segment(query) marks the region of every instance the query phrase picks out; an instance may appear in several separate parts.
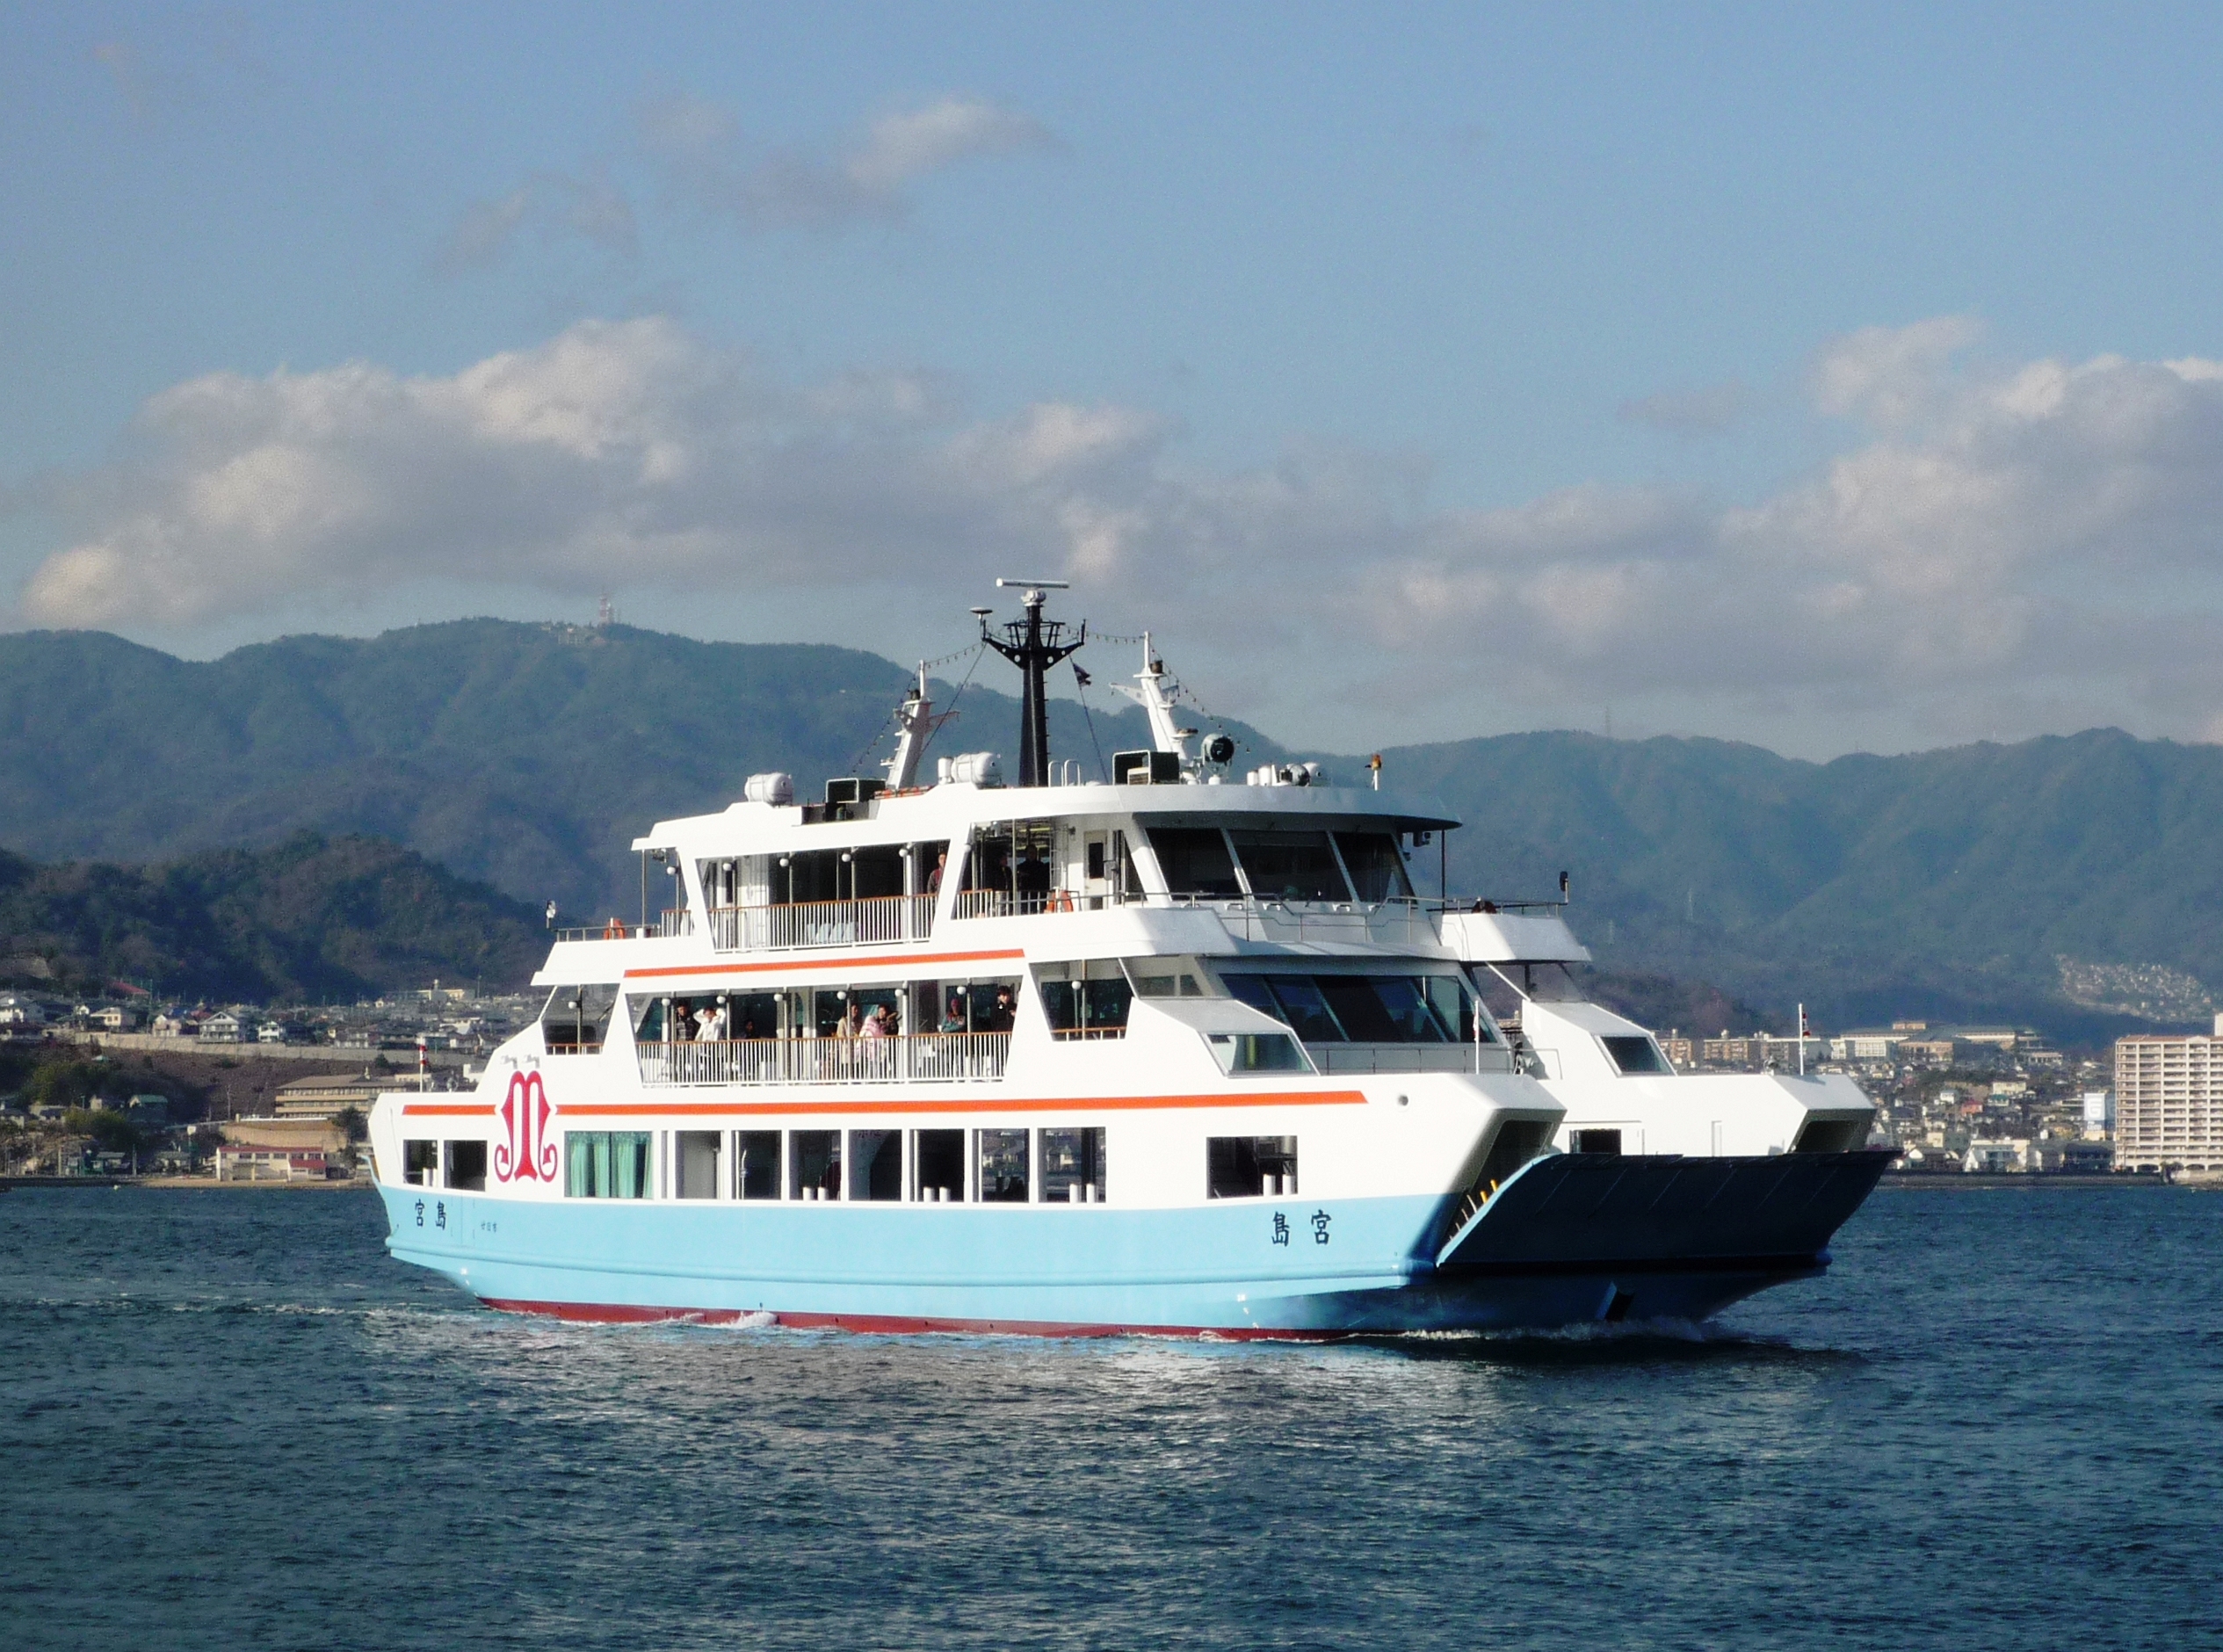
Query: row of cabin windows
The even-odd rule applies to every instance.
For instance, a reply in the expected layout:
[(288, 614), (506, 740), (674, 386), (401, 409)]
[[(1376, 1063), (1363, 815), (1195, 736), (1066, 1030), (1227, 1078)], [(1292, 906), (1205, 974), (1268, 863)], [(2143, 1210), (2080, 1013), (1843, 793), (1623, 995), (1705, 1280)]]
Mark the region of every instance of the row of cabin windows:
[[(1184, 895), (1376, 903), (1414, 893), (1395, 834), (1380, 830), (1340, 831), (1293, 828), (1154, 825), (1144, 830), (1169, 895)], [(713, 908), (832, 902), (938, 892), (948, 867), (951, 842), (940, 840), (702, 860), (697, 864), (707, 904)], [(1140, 871), (1124, 830), (1081, 830), (1072, 846), (1080, 864), (1075, 866), (1059, 845), (1075, 829), (1052, 820), (1012, 820), (974, 827), (966, 854), (960, 887), (967, 891), (1005, 893), (1025, 908), (1076, 880), (1131, 899), (1145, 894)]]
[[(1107, 1192), (1106, 1133), (1101, 1127), (999, 1129), (680, 1131), (671, 1134), (671, 1197), (684, 1199), (958, 1203), (1103, 1203)], [(564, 1187), (568, 1198), (646, 1199), (655, 1194), (655, 1134), (647, 1131), (568, 1131), (564, 1134)], [(1208, 1137), (1206, 1145), (1206, 1192), (1210, 1199), (1289, 1196), (1299, 1192), (1297, 1138), (1291, 1136)], [(411, 1185), (483, 1192), (489, 1145), (479, 1140), (408, 1140), (403, 1142), (404, 1179)]]
[[(1019, 982), (998, 981), (949, 982), (932, 982), (637, 997), (632, 1002), (634, 1039), (644, 1045), (673, 1041), (857, 1036), (870, 1020), (888, 1034), (1011, 1032), (1018, 1011)], [(1495, 1043), (1496, 1031), (1487, 1014), (1477, 1022), (1475, 996), (1459, 975), (1227, 973), (1219, 978), (1228, 995), (1289, 1025), (1304, 1043)], [(1193, 959), (1177, 958), (1083, 960), (1034, 966), (1035, 986), (1052, 1035), (1064, 1040), (1122, 1037), (1135, 998), (1209, 996), (1204, 972)], [(542, 1028), (551, 1054), (586, 1054), (600, 1048), (615, 1007), (616, 988), (593, 986), (555, 989), (542, 1015)]]

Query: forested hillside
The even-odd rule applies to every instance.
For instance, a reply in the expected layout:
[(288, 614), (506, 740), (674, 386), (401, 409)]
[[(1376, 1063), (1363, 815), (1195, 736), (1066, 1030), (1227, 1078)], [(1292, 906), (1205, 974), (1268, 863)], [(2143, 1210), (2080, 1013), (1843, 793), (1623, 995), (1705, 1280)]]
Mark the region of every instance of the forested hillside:
[[(1563, 866), (1575, 873), (1577, 927), (1611, 968), (1705, 981), (1778, 1011), (1801, 997), (1836, 1025), (1898, 1011), (2021, 1020), (2083, 1035), (2194, 1018), (2223, 972), (2223, 750), (2094, 731), (2068, 737), (1814, 764), (1724, 742), (1530, 734), (1387, 750), (1387, 785), (1438, 793), (1470, 822), (1448, 844), (1454, 889), (1511, 896), (1547, 891)], [(0, 842), (35, 859), (170, 859), (200, 850), (273, 844), (299, 830), (382, 835), (537, 909), (549, 897), (580, 915), (634, 909), (638, 873), (626, 845), (653, 820), (725, 806), (751, 771), (790, 769), (806, 792), (875, 757), (907, 673), (876, 656), (826, 647), (712, 644), (637, 630), (473, 620), (410, 628), (372, 639), (291, 638), (192, 663), (97, 633), (0, 636)], [(1008, 666), (983, 663), (935, 749), (1017, 750)], [(1140, 714), (1096, 687), (1091, 727), (1071, 699), (1053, 700), (1054, 747), (1093, 769), (1096, 753), (1146, 743)], [(1242, 767), (1281, 753), (1269, 738), (1238, 725)], [(1129, 663), (1091, 648), (1090, 670), (1109, 680)], [(1329, 758), (1329, 769), (1357, 781), (1360, 760)]]
[(485, 885), (467, 880), (389, 843), (353, 836), (330, 840), (305, 832), (263, 851), (218, 850), (148, 867), (87, 860), (45, 866), (0, 853), (0, 975), (26, 985), (90, 991), (119, 978), (180, 997), (262, 1003), (337, 1001), (429, 984), (432, 979), (499, 990), (524, 986), (547, 951), (539, 915)]

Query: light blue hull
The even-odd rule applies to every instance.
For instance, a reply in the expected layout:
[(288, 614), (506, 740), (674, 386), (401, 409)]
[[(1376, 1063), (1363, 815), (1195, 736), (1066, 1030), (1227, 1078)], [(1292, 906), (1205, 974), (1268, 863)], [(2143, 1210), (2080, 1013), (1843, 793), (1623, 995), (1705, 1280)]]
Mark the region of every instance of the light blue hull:
[(1071, 1335), (1133, 1332), (1307, 1337), (1434, 1330), (1548, 1328), (1625, 1316), (1699, 1319), (1765, 1286), (1820, 1272), (1827, 1255), (1626, 1265), (1562, 1261), (1483, 1271), (1436, 1265), (1444, 1202), (1439, 1197), (1230, 1201), (1201, 1208), (1131, 1210), (1111, 1207), (518, 1200), (411, 1186), (384, 1187), (393, 1255), (443, 1273), (491, 1306), (593, 1320), (765, 1316), (777, 1322), (880, 1330), (946, 1330)]

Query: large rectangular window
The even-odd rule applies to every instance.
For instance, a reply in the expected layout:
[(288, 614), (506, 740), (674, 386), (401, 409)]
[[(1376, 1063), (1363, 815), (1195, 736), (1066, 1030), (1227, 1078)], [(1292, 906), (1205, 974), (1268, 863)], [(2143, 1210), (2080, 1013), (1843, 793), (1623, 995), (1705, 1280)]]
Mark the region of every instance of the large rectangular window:
[(903, 1192), (902, 1131), (894, 1130), (859, 1130), (849, 1132), (849, 1161), (851, 1166), (852, 1196), (867, 1201), (900, 1202)]
[(1230, 828), (1227, 833), (1254, 895), (1263, 899), (1344, 902), (1352, 898), (1324, 831), (1286, 830)]
[(721, 1132), (677, 1132), (674, 1140), (675, 1197), (681, 1199), (714, 1199), (717, 1196)]
[(980, 1202), (1029, 1202), (1029, 1132), (1025, 1129), (984, 1129), (978, 1132), (978, 1186)]
[(1377, 832), (1345, 832), (1334, 837), (1359, 900), (1372, 903), (1394, 898), (1411, 898), (1413, 892), (1404, 859), (1394, 834)]
[(646, 1132), (571, 1131), (565, 1134), (566, 1192), (576, 1198), (646, 1199), (652, 1195), (651, 1134)]
[(964, 1132), (960, 1129), (923, 1129), (914, 1132), (914, 1198), (919, 1201), (935, 1203), (962, 1202), (965, 1197)]
[(795, 1131), (789, 1135), (790, 1193), (792, 1199), (810, 1200), (839, 1199), (842, 1195), (841, 1134), (835, 1131)]
[(1218, 1199), (1294, 1195), (1297, 1192), (1297, 1139), (1293, 1136), (1240, 1136), (1207, 1138), (1207, 1197)]
[(1155, 855), (1169, 893), (1177, 895), (1197, 895), (1218, 898), (1236, 896), (1242, 893), (1224, 836), (1218, 828), (1153, 827), (1146, 829), (1146, 836)]
[(1101, 1127), (1046, 1128), (1039, 1132), (1041, 1197), (1046, 1203), (1101, 1203), (1105, 1187), (1104, 1129)]
[(736, 1134), (737, 1196), (745, 1200), (775, 1200), (779, 1198), (780, 1134), (776, 1131), (744, 1131)]
[(489, 1144), (483, 1140), (448, 1141), (445, 1145), (445, 1174), (444, 1179), (446, 1187), (461, 1191), (483, 1191), (486, 1184)]
[(404, 1182), (408, 1184), (430, 1186), (437, 1184), (440, 1146), (437, 1141), (408, 1140), (403, 1142)]

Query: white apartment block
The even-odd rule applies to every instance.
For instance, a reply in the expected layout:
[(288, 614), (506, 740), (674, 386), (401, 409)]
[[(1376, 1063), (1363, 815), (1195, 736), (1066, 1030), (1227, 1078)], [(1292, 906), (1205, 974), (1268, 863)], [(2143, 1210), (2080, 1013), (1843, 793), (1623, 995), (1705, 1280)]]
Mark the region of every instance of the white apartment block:
[(2119, 1169), (2223, 1169), (2223, 1017), (2219, 1017), (2216, 1035), (2178, 1036), (2136, 1035), (2118, 1040), (2115, 1051), (2115, 1166)]

